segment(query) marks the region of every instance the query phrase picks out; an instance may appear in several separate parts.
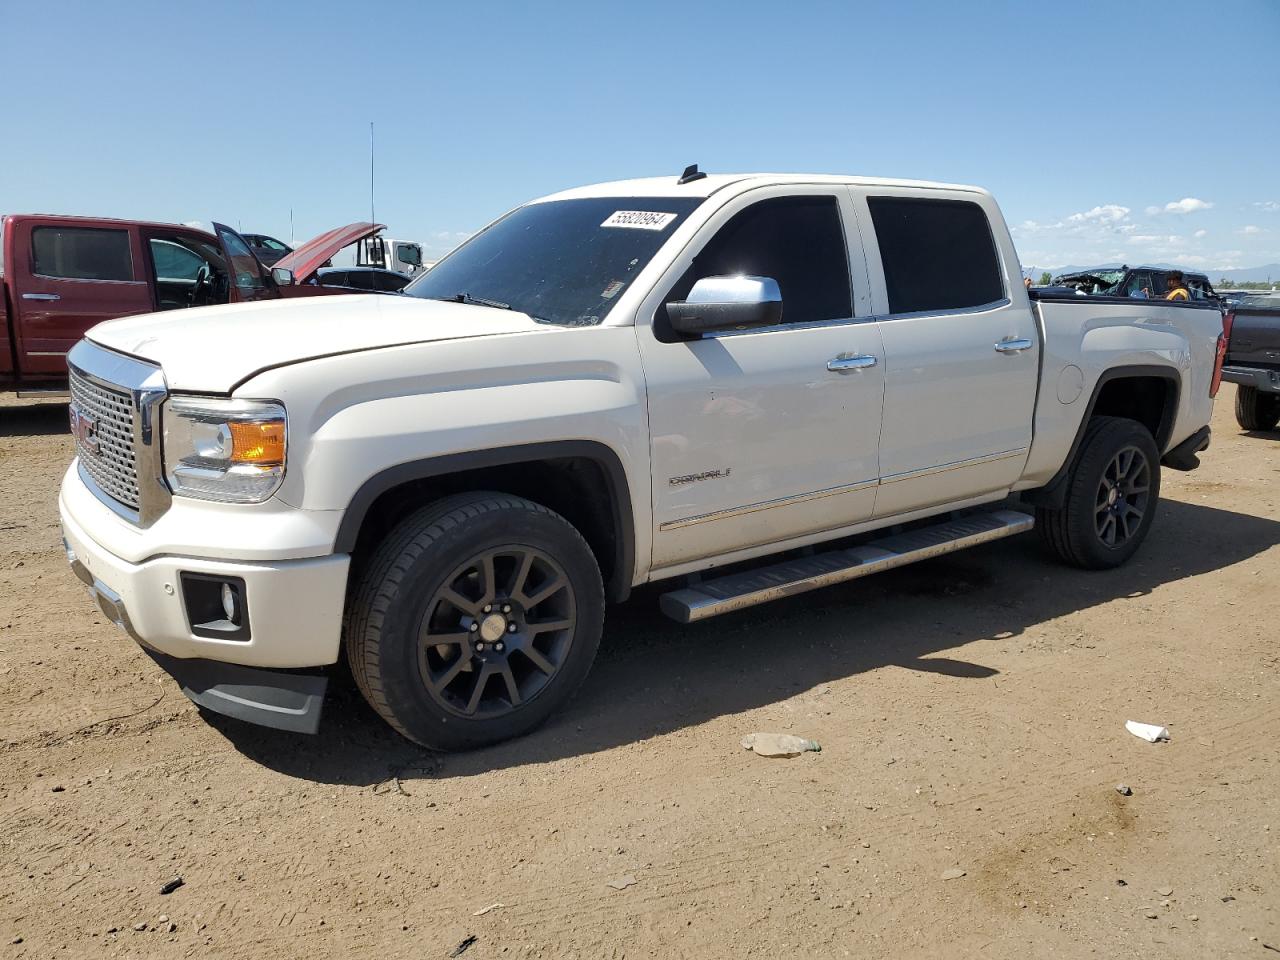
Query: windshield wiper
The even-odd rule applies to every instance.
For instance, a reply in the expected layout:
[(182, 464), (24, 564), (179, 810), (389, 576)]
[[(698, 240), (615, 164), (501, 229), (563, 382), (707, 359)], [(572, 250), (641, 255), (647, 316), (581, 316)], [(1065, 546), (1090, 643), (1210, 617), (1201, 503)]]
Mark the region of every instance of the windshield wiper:
[(480, 297), (476, 297), (465, 292), (461, 292), (451, 296), (431, 298), (447, 302), (467, 303), (501, 309), (510, 310), (514, 309), (510, 304), (498, 301)]

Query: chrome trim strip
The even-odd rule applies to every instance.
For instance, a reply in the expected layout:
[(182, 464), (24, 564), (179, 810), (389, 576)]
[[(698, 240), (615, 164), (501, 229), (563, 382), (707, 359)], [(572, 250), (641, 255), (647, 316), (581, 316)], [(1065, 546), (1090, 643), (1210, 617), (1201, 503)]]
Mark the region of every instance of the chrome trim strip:
[(907, 312), (899, 313), (888, 313), (867, 318), (879, 321), (890, 321), (900, 319), (914, 319), (974, 315), (989, 312), (1011, 306), (1012, 302), (1010, 298), (1006, 297), (988, 303), (969, 307), (928, 311)]
[(658, 529), (663, 532), (687, 527), (711, 521), (731, 518), (771, 509), (844, 494), (876, 486), (879, 481), (872, 479), (859, 482), (773, 500), (755, 503), (662, 523)]
[(69, 353), (66, 351), (27, 351), (25, 355), (35, 357), (65, 357)]
[[(129, 392), (134, 410), (133, 436), (139, 501), (137, 516), (130, 521), (144, 527), (150, 526), (170, 507), (172, 496), (165, 482), (160, 437), (157, 430), (160, 406), (169, 394), (160, 367), (106, 349), (84, 338), (68, 353), (68, 365), (79, 376), (108, 390), (124, 390)], [(96, 496), (114, 510), (122, 506), (95, 487), (90, 486)], [(82, 469), (78, 471), (83, 478), (86, 472)]]
[(1026, 453), (1029, 448), (1023, 447), (1001, 452), (947, 463), (931, 467), (914, 470), (891, 475), (881, 478), (880, 483), (887, 484), (920, 478), (963, 468), (1015, 458)]

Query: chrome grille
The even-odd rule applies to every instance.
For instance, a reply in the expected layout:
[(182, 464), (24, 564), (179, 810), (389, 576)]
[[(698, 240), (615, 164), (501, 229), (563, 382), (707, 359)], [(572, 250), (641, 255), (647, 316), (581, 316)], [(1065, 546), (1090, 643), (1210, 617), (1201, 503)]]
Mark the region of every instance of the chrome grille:
[(139, 510), (140, 499), (134, 438), (134, 409), (131, 393), (126, 389), (107, 386), (81, 375), (73, 367), (70, 371), (71, 401), (79, 414), (92, 419), (98, 448), (95, 453), (82, 435), (76, 437), (77, 455), (84, 470), (103, 492), (132, 510)]

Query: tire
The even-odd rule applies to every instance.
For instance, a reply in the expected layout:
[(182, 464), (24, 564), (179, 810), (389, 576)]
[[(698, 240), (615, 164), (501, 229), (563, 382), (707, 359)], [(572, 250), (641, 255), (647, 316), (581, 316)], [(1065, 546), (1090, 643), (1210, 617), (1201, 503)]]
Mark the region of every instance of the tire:
[(1111, 569), (1124, 563), (1134, 554), (1149, 531), (1158, 504), (1160, 483), (1159, 451), (1149, 431), (1141, 423), (1125, 418), (1099, 416), (1091, 419), (1069, 474), (1066, 496), (1061, 509), (1039, 508), (1036, 512), (1037, 527), (1044, 541), (1062, 561), (1086, 569)]
[(1242, 429), (1250, 431), (1273, 431), (1280, 422), (1280, 393), (1267, 393), (1250, 386), (1238, 386), (1236, 394), (1235, 413), (1238, 424)]
[(396, 526), (374, 553), (350, 596), (343, 630), (348, 660), (358, 687), (373, 709), (404, 737), (429, 748), (446, 751), (472, 749), (531, 732), (570, 699), (585, 678), (598, 648), (604, 620), (604, 592), (598, 565), (586, 541), (563, 517), (536, 503), (507, 494), (486, 492), (451, 496), (416, 512)]

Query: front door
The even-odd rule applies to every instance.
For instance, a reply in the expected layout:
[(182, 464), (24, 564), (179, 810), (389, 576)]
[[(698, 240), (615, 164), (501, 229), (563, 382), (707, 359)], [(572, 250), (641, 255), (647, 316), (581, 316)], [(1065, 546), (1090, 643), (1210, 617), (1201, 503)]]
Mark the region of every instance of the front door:
[(237, 232), (222, 224), (214, 223), (215, 231), (227, 262), (230, 275), (230, 302), (234, 302), (273, 299), (279, 296), (275, 287), (268, 278), (267, 272), (252, 251), (249, 245)]
[(886, 355), (884, 414), (879, 450), (881, 482), (875, 509), (876, 517), (887, 517), (976, 498), (1002, 495), (1020, 476), (1029, 450), (1039, 373), (1040, 338), (1034, 315), (1018, 274), (1009, 277), (1001, 264), (1018, 262), (996, 208), (986, 196), (957, 190), (923, 198), (918, 192), (858, 189), (850, 190), (868, 228), (865, 243)]
[[(788, 187), (750, 193), (718, 212), (668, 275), (680, 278), (662, 297), (650, 323), (638, 324), (649, 401), (654, 517), (653, 569), (658, 570), (832, 530), (870, 518), (876, 496), (877, 452), (885, 365), (877, 324), (862, 319), (870, 304), (860, 247), (849, 257), (849, 237), (859, 243), (849, 199), (826, 188)], [(783, 301), (782, 323), (774, 327), (682, 338), (666, 327), (663, 303), (683, 299), (697, 278), (740, 274), (770, 277), (778, 281)]]
[(95, 324), (118, 317), (152, 311), (149, 285), (141, 278), (136, 232), (127, 227), (92, 227), (73, 222), (22, 222), (13, 239), (16, 349), (23, 379), (65, 378), (67, 353)]

